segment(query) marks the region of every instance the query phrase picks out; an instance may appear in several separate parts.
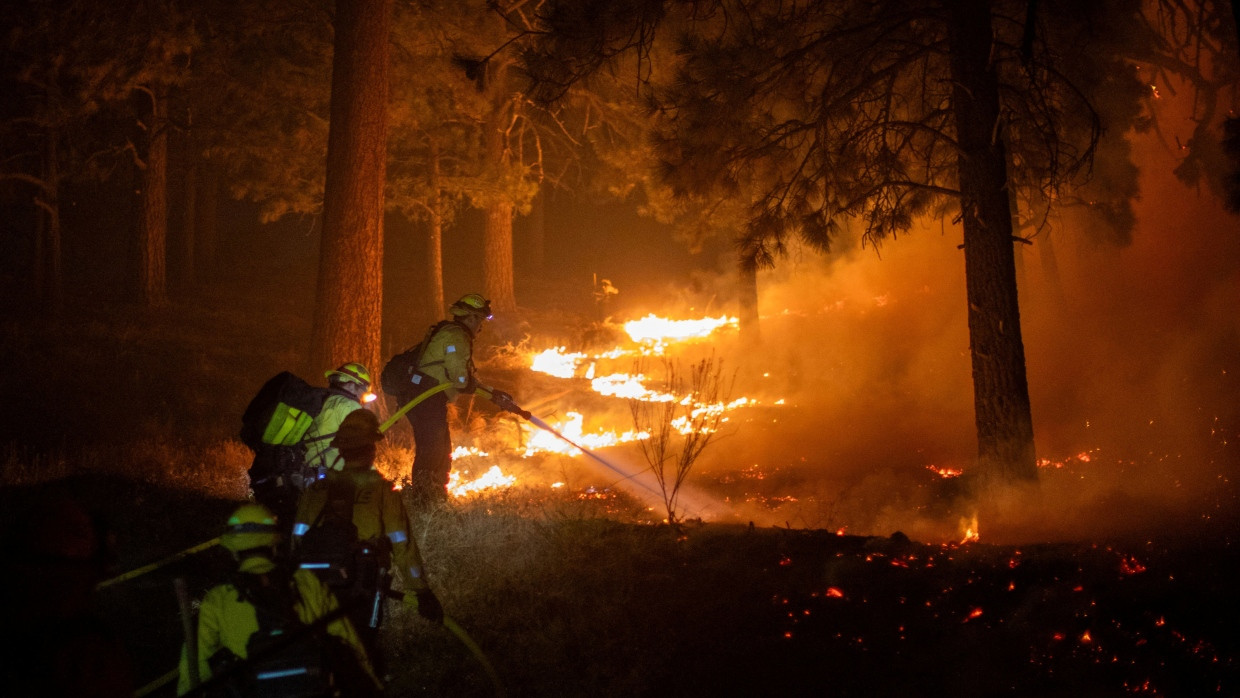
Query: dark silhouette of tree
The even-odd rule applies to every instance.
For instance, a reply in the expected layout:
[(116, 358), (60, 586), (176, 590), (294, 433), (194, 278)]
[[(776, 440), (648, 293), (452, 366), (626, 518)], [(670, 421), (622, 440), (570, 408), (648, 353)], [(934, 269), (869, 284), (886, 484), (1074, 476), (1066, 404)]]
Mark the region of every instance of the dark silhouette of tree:
[(309, 367), (316, 372), (347, 361), (361, 361), (376, 372), (381, 365), (383, 213), (386, 164), (389, 40), (392, 0), (340, 0), (336, 3), (330, 130), (328, 142), (319, 273)]
[[(1174, 173), (1185, 184), (1196, 187), (1204, 185), (1224, 201), (1228, 200), (1228, 178), (1234, 157), (1227, 149), (1227, 121), (1236, 117), (1226, 105), (1234, 105), (1240, 80), (1240, 41), (1237, 36), (1235, 3), (1228, 0), (1156, 0), (1143, 7), (1144, 31), (1150, 38), (1141, 44), (1141, 49), (1132, 56), (1149, 69), (1149, 82), (1162, 84), (1171, 89), (1191, 89), (1193, 131), (1186, 141), (1170, 144), (1181, 156)], [(1158, 127), (1156, 109), (1154, 127)]]
[(60, 188), (65, 179), (108, 178), (120, 170), (136, 169), (141, 211), (137, 228), (137, 246), (140, 257), (138, 287), (145, 306), (157, 307), (167, 303), (166, 270), (168, 213), (167, 196), (168, 93), (185, 77), (186, 59), (198, 40), (192, 26), (176, 4), (143, 4), (131, 7), (63, 0), (49, 3), (21, 3), (7, 16), (13, 20), (6, 53), (5, 74), (29, 108), (13, 115), (28, 128), (38, 128), (41, 147), (8, 162), (32, 159), (39, 164), (5, 172), (4, 178), (36, 187), (36, 204), (44, 213), (36, 243), (35, 277), (43, 293), (56, 307), (63, 291), (59, 203)]
[(73, 68), (85, 93), (102, 108), (134, 119), (135, 135), (116, 147), (117, 152), (128, 152), (137, 171), (140, 202), (138, 234), (140, 296), (145, 306), (156, 308), (168, 304), (167, 275), (168, 207), (168, 141), (172, 124), (169, 111), (171, 94), (188, 74), (188, 59), (199, 41), (189, 15), (176, 3), (146, 3), (130, 8), (117, 5), (91, 6), (92, 25), (77, 38), (91, 42), (91, 59)]

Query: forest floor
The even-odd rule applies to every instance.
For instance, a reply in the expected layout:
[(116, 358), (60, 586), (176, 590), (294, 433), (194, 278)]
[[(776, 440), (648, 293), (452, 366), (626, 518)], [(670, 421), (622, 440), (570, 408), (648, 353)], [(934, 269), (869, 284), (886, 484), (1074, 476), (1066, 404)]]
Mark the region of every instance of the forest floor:
[[(415, 521), (436, 590), (450, 616), (463, 627), (495, 669), (498, 686), (458, 638), (389, 602), (385, 634), (394, 696), (684, 696), (728, 695), (849, 696), (1177, 696), (1236, 695), (1240, 688), (1240, 608), (1230, 570), (1240, 569), (1240, 550), (1229, 540), (1088, 541), (1020, 546), (918, 543), (898, 533), (888, 537), (840, 536), (832, 532), (705, 523), (674, 527), (622, 520), (623, 495), (528, 499), (519, 491), (507, 491), (419, 516)], [(114, 524), (118, 572), (164, 557), (219, 533), (216, 524), (235, 503), (115, 477), (87, 476), (1, 490), (6, 512), (48, 487), (71, 492)], [(181, 636), (172, 579), (186, 579), (194, 596), (224, 577), (231, 563), (218, 547), (97, 592), (100, 615), (125, 638), (140, 684), (153, 680), (175, 666)]]

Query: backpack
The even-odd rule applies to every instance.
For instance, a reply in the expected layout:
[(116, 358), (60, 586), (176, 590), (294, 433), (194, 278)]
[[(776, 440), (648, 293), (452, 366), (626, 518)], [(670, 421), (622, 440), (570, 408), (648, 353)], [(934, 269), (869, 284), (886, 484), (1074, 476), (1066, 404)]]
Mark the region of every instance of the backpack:
[[(287, 570), (278, 568), (271, 573), (275, 583), (269, 586), (262, 586), (246, 579), (238, 579), (235, 583), (243, 599), (254, 606), (259, 628), (248, 638), (246, 651), (249, 664), (241, 694), (246, 697), (283, 698), (307, 698), (331, 695), (331, 673), (326, 660), (327, 647), (323, 639), (325, 629), (313, 630), (302, 622), (294, 606), (298, 598), (293, 581)], [(251, 575), (237, 575), (246, 578)]]
[(441, 328), (455, 321), (445, 320), (431, 326), (421, 342), (393, 356), (384, 366), (380, 375), (380, 386), (385, 393), (399, 398), (412, 394), (416, 395), (424, 388), (431, 385), (420, 386), (413, 383), (414, 374), (419, 372), (422, 356), (431, 339)]
[(327, 498), (323, 507), (297, 545), (296, 558), (301, 568), (311, 570), (326, 584), (335, 590), (352, 587), (356, 577), (355, 554), (358, 543), (358, 531), (352, 520), (356, 489), (349, 479), (332, 477), (321, 485), (327, 487)]
[(327, 499), (322, 509), (298, 543), (295, 556), (301, 568), (311, 570), (327, 585), (338, 593), (353, 592), (370, 594), (383, 582), (380, 570), (388, 568), (391, 552), (390, 543), (386, 537), (368, 541), (359, 540), (358, 530), (353, 521), (353, 511), (357, 490), (354, 481), (343, 477), (330, 477), (318, 486), (327, 488)]
[(252, 399), (243, 414), (240, 435), (241, 440), (256, 453), (265, 445), (292, 446), (299, 443), (330, 393), (329, 389), (313, 386), (294, 374), (284, 371), (269, 379)]

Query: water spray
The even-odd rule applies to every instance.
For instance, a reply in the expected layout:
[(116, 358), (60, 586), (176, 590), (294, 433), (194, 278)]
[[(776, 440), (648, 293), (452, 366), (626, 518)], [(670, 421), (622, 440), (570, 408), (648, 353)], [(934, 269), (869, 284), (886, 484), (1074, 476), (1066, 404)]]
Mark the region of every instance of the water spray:
[(663, 497), (662, 493), (650, 487), (636, 478), (637, 473), (629, 473), (593, 452), (572, 441), (543, 420), (526, 412), (522, 416), (532, 423), (582, 452), (583, 454), (616, 473), (626, 480), (630, 480), (645, 489), (652, 494), (661, 498)]
[[(561, 440), (608, 469), (621, 476), (622, 480), (631, 482), (645, 490), (653, 496), (663, 505), (665, 496), (663, 492), (638, 478), (642, 471), (631, 472), (613, 463), (572, 440), (543, 420), (535, 416), (515, 403), (509, 395), (496, 391), (491, 398), (500, 408), (514, 413), (518, 415)], [(686, 493), (682, 492), (679, 498), (681, 504), (687, 508), (697, 509), (696, 514), (701, 515), (703, 506), (690, 506), (685, 500)]]

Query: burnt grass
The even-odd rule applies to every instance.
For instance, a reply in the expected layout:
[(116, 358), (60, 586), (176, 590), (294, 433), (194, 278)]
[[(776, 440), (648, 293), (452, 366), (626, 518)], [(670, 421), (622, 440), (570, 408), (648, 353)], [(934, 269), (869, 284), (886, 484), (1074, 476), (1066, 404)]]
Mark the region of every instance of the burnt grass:
[[(1240, 562), (1234, 535), (1059, 542), (1022, 545), (930, 545), (899, 535), (859, 536), (816, 530), (696, 522), (675, 528), (611, 514), (627, 510), (618, 492), (602, 503), (583, 502), (578, 492), (538, 501), (516, 492), (452, 506), (416, 519), (432, 582), (447, 611), (483, 650), (508, 696), (1005, 696), (1240, 695), (1240, 618), (1233, 575)], [(275, 371), (294, 366), (298, 353), (289, 348), (309, 331), (297, 317), (257, 324), (246, 314), (180, 308), (156, 314), (101, 308), (50, 324), (12, 313), (0, 343), (9, 359), (1, 376), (8, 392), (29, 397), (2, 404), (8, 460), (1, 460), (0, 521), (9, 533), (22, 531), (22, 508), (50, 489), (68, 490), (100, 516), (115, 536), (110, 574), (130, 570), (213, 537), (237, 500), (219, 496), (220, 488), (171, 487), (122, 461), (46, 482), (14, 482), (8, 472), (48, 452), (69, 463), (85, 452), (105, 463), (114, 444), (158, 437), (177, 441), (187, 454), (234, 435), (237, 418), (254, 388)], [(140, 686), (174, 668), (182, 639), (172, 580), (183, 577), (195, 596), (225, 576), (231, 563), (218, 547), (96, 593), (98, 613), (125, 639)], [(391, 696), (489, 696), (498, 693), (480, 663), (455, 636), (389, 603), (386, 636)], [(202, 480), (230, 482), (239, 472), (202, 472)], [(168, 686), (150, 695), (172, 695)]]

